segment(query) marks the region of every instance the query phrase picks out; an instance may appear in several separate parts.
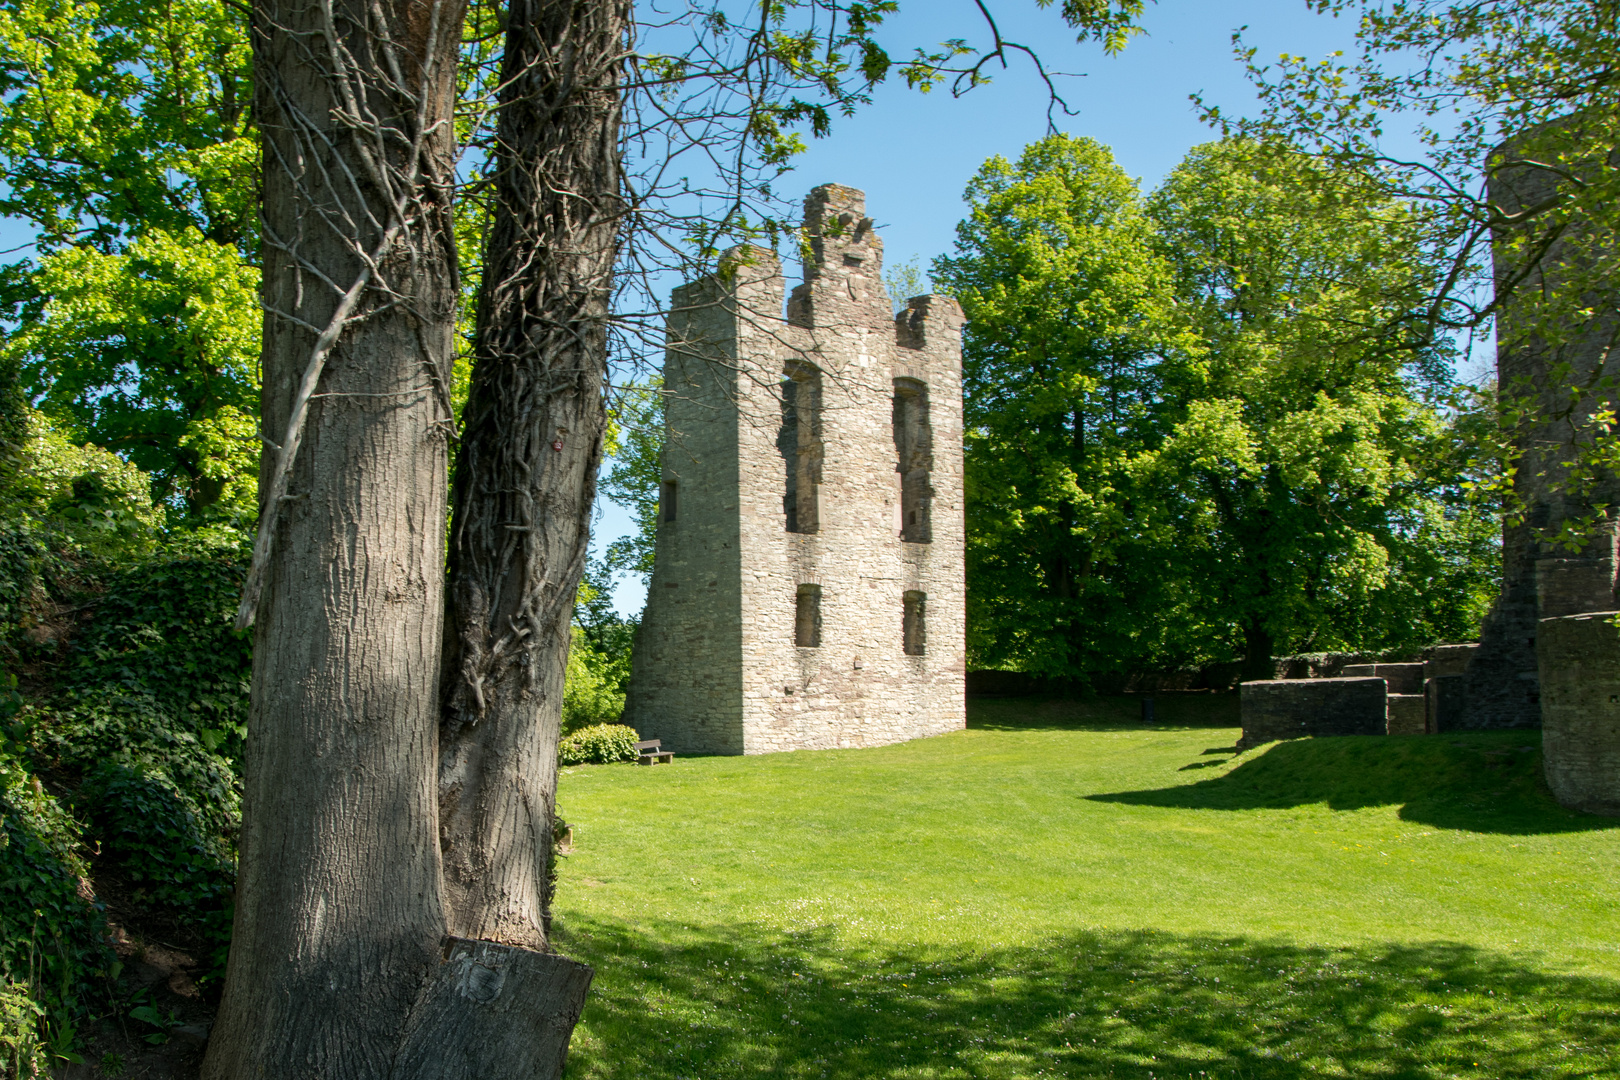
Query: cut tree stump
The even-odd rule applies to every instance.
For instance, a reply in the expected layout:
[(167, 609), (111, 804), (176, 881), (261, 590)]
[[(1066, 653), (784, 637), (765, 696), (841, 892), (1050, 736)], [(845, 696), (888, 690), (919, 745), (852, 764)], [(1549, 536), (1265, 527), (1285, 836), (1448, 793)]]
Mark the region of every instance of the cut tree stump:
[(402, 1044), (390, 1074), (392, 1080), (555, 1080), (562, 1076), (571, 1034), (581, 1013), (594, 973), (591, 967), (558, 955), (482, 941), (450, 938), (444, 962), (431, 973), (407, 1021)]

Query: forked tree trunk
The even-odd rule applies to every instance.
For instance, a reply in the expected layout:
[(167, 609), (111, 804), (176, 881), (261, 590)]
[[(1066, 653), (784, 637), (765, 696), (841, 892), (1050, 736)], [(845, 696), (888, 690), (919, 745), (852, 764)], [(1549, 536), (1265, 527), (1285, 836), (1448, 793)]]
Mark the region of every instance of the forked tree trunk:
[[(268, 540), (258, 604), (237, 906), (225, 993), (203, 1071), (210, 1079), (386, 1077), (425, 977), (439, 962), (445, 934), (433, 793), (438, 663), (442, 640), (444, 491), (449, 417), (440, 388), (451, 363), (457, 282), (448, 211), (454, 147), (449, 125), (462, 14), (460, 0), (257, 0), (253, 13), (257, 117), (264, 155), (263, 434), (297, 456), (268, 451), (260, 478)], [(285, 435), (304, 398), (308, 409), (292, 440)]]
[(584, 562), (605, 422), (603, 392), (610, 293), (620, 222), (619, 82), (626, 49), (628, 4), (623, 0), (514, 0), (509, 10), (493, 180), (495, 199), (477, 318), (475, 360), (453, 485), (449, 609), (440, 746), (441, 839), (450, 925), (457, 935), (545, 948), (557, 746), (571, 617)]
[(225, 995), (203, 1070), (210, 1080), (268, 1077), (332, 1080), (485, 1080), (492, 1077), (556, 1078), (590, 978), (589, 969), (556, 956), (448, 936), (440, 857), (437, 784), (448, 397), (445, 391), (458, 289), (449, 213), (453, 159), (450, 119), (462, 12), (459, 0), (258, 0), (253, 19), (259, 122), (264, 153), (264, 434), (273, 443), (261, 474), (261, 533), (239, 618), (257, 621), (253, 698), (235, 925)]

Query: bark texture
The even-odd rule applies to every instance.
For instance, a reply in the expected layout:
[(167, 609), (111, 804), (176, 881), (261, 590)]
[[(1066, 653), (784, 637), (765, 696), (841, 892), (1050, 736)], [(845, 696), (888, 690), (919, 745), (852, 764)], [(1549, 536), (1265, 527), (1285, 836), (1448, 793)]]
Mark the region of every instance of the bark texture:
[(539, 948), (545, 946), (557, 743), (571, 617), (584, 562), (605, 422), (603, 387), (610, 292), (620, 221), (619, 81), (626, 47), (628, 5), (622, 1), (518, 0), (510, 6), (493, 180), (495, 202), (477, 318), (475, 362), (454, 480), (439, 789), (446, 904), (453, 934)]
[(282, 439), (300, 404), (307, 407), (296, 457), (291, 442), (267, 453), (260, 479), (268, 531), (256, 633), (240, 871), (226, 990), (202, 1073), (213, 1080), (386, 1077), (425, 977), (440, 961), (444, 927), (436, 830), (437, 663), (442, 650), (447, 410), (442, 387), (450, 363), (457, 285), (448, 214), (453, 146), (448, 125), (462, 12), (455, 0), (258, 0), (253, 12), (257, 114), (264, 156), (264, 435)]

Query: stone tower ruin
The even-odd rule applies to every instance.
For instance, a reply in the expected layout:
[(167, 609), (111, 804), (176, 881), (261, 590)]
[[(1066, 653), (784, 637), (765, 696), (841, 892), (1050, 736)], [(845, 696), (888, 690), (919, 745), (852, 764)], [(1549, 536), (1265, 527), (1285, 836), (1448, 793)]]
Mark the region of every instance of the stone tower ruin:
[(786, 303), (781, 265), (771, 252), (747, 247), (727, 253), (720, 271), (674, 292), (664, 373), (666, 433), (654, 568), (634, 654), (625, 722), (679, 752), (738, 754), (886, 744), (963, 728), (964, 716), (964, 548), (959, 307), (945, 296), (916, 297), (896, 316), (881, 278), (882, 247), (859, 190), (825, 184), (807, 197), (805, 278)]
[[(1518, 301), (1506, 304), (1499, 319), (1498, 385), (1504, 401), (1517, 406), (1525, 417), (1513, 435), (1521, 455), (1514, 483), (1524, 504), (1524, 519), (1503, 527), (1503, 588), (1481, 630), (1480, 643), (1464, 673), (1464, 701), (1457, 727), (1480, 728), (1535, 727), (1542, 723), (1536, 638), (1539, 620), (1616, 608), (1617, 547), (1616, 508), (1620, 506), (1620, 477), (1604, 474), (1591, 489), (1578, 496), (1566, 490), (1567, 470), (1560, 464), (1576, 453), (1575, 434), (1597, 408), (1616, 405), (1613, 388), (1620, 379), (1620, 351), (1612, 347), (1617, 333), (1613, 288), (1587, 298), (1597, 314), (1584, 324), (1569, 325), (1562, 337), (1549, 341), (1522, 330)], [(1509, 214), (1551, 200), (1556, 193), (1556, 172), (1518, 165), (1491, 174), (1490, 200)], [(1566, 237), (1549, 246), (1519, 286), (1520, 292), (1555, 292), (1568, 287), (1570, 259), (1580, 264), (1579, 241), (1590, 239), (1578, 220)], [(1598, 507), (1607, 507), (1606, 520), (1586, 538), (1584, 550), (1570, 552), (1548, 540), (1565, 520), (1587, 518)], [(1510, 261), (1496, 266), (1499, 285), (1521, 269)]]

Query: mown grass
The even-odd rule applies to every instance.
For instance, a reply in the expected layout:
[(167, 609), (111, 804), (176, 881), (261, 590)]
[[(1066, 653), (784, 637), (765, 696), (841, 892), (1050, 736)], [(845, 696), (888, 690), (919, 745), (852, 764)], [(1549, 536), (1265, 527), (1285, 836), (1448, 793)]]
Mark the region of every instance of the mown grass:
[[(592, 766), (564, 772), (559, 802), (577, 837), (558, 889), (559, 946), (598, 968), (590, 1002), (573, 1042), (570, 1078), (851, 1077), (1619, 1077), (1620, 1017), (1620, 822), (1567, 814), (1543, 790), (1537, 733), (1289, 742), (1234, 756), (1234, 727), (1134, 724), (1136, 703), (974, 702), (970, 731), (893, 747), (746, 758), (679, 758), (672, 767)], [(1160, 719), (1209, 722), (1227, 702), (1160, 698)]]

